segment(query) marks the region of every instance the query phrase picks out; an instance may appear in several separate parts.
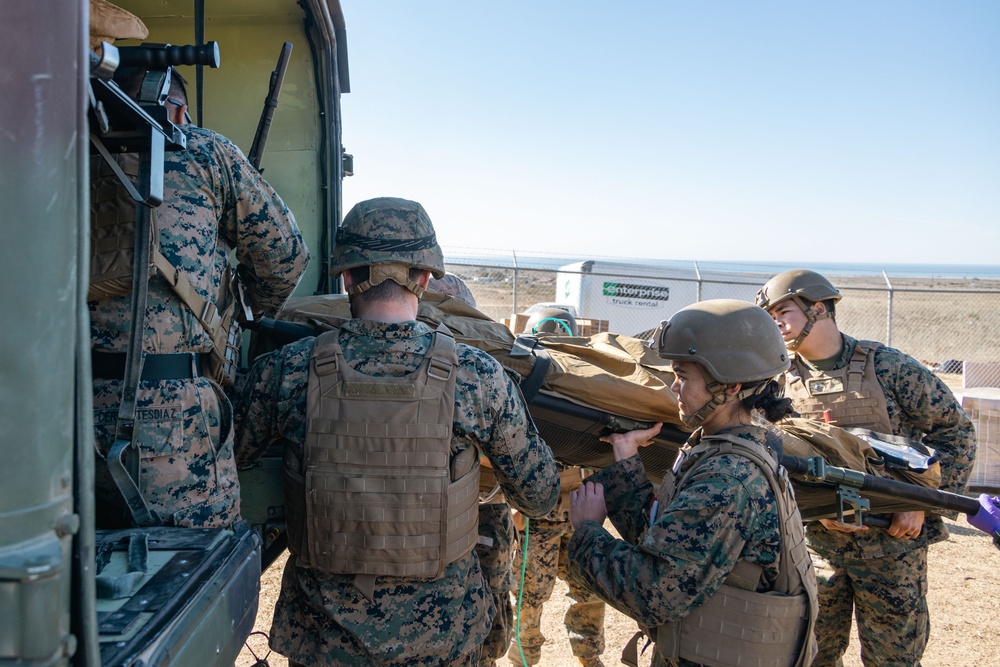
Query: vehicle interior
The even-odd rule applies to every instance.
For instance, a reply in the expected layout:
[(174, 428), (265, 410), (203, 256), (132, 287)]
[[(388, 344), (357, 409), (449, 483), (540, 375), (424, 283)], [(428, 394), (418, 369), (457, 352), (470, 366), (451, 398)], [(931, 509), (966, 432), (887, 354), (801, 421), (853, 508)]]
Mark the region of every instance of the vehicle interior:
[[(93, 433), (89, 327), (86, 300), (89, 258), (89, 163), (100, 147), (107, 153), (171, 150), (173, 134), (111, 88), (112, 66), (87, 49), (89, 2), (6, 3), (0, 12), (5, 35), (0, 51), (10, 67), (0, 79), (5, 98), (30, 101), (0, 112), (8, 219), (28, 222), (12, 227), (0, 264), (0, 275), (8, 285), (22, 284), (3, 298), (10, 321), (2, 340), (4, 450), (15, 473), (0, 494), (0, 663), (18, 665), (232, 665), (254, 625), (269, 513), (275, 498), (249, 492), (243, 506), (246, 523), (231, 531), (155, 526), (118, 530), (95, 530)], [(292, 49), (260, 163), (262, 171), (295, 214), (314, 259), (298, 288), (304, 294), (337, 289), (323, 271), (342, 211), (340, 183), (345, 171), (340, 124), (340, 95), (349, 90), (344, 19), (338, 0), (159, 0), (116, 0), (115, 4), (139, 17), (150, 31), (146, 40), (116, 40), (114, 47), (218, 44), (220, 67), (177, 65), (188, 82), (190, 120), (224, 134), (248, 154), (255, 139), (280, 53), (288, 42)], [(137, 196), (156, 204), (156, 168), (133, 185)]]

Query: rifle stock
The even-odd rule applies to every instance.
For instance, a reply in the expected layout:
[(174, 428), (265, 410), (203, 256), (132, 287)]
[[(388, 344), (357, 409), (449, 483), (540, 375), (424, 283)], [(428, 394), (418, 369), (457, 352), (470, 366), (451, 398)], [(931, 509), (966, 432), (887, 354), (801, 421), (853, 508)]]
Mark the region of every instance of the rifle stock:
[(271, 75), (269, 87), (251, 149), (247, 157), (250, 162), (258, 172), (262, 172), (260, 165), (271, 124), (274, 112), (278, 105), (278, 99), (288, 65), (292, 46), (291, 42), (285, 42), (282, 47), (276, 67)]

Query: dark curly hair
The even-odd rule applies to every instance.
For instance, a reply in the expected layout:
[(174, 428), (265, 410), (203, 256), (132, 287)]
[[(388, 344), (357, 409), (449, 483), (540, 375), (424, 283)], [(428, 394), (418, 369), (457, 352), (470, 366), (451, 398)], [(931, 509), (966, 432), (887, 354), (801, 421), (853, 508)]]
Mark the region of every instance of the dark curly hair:
[(743, 390), (757, 388), (754, 393), (741, 401), (741, 406), (748, 411), (759, 410), (769, 422), (776, 422), (795, 413), (790, 399), (783, 397), (783, 390), (780, 384), (774, 380), (765, 380), (752, 383), (743, 383)]

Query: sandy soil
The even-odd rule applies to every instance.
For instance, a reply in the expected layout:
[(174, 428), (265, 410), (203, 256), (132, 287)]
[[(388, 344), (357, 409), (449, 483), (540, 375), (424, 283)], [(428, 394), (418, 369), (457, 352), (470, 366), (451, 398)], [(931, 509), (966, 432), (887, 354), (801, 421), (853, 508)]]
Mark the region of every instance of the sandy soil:
[[(952, 537), (946, 542), (931, 547), (929, 558), (930, 581), (929, 602), (932, 618), (932, 633), (923, 661), (924, 667), (948, 667), (959, 665), (970, 667), (994, 667), (1000, 663), (1000, 600), (994, 593), (1000, 592), (1000, 553), (986, 536), (966, 524), (963, 517), (956, 522), (947, 521)], [(577, 664), (571, 655), (562, 619), (568, 604), (565, 585), (560, 581), (546, 608), (543, 620), (543, 632), (548, 639), (540, 666), (559, 667)], [(607, 612), (605, 665), (619, 665), (618, 657), (621, 649), (635, 631), (634, 622), (610, 608)], [(281, 569), (284, 563), (282, 558), (264, 573), (261, 584), (260, 606), (255, 631), (267, 632), (280, 584)], [(259, 658), (268, 655), (266, 641), (262, 635), (253, 635), (247, 644), (254, 650), (245, 649), (236, 663), (237, 667), (252, 667), (255, 653)], [(844, 661), (845, 667), (861, 667), (859, 648), (855, 642), (850, 647)], [(273, 652), (267, 660), (272, 667), (285, 667), (287, 660)], [(508, 667), (511, 663), (503, 658), (497, 666)], [(648, 653), (640, 664), (648, 665)]]

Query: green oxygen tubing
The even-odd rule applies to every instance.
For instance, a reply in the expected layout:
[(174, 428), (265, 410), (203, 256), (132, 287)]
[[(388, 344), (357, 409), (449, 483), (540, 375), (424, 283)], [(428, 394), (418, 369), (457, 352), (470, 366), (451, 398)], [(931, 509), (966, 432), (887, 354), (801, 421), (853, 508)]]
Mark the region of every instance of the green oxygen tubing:
[(515, 632), (516, 644), (522, 665), (527, 665), (523, 652), (520, 633), (520, 625), (523, 595), (525, 578), (530, 528), (530, 519), (525, 515), (524, 544), (523, 542), (520, 577), (520, 582), (517, 601), (515, 624)]

